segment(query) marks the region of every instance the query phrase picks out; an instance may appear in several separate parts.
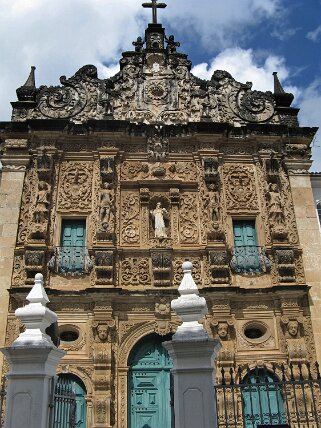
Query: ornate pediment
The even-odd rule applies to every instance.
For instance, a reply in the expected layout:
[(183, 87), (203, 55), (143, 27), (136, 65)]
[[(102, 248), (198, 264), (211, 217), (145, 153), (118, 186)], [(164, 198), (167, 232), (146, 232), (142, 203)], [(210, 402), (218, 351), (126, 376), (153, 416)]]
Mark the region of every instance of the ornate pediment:
[(143, 40), (140, 36), (133, 44), (136, 50), (124, 53), (120, 62), (120, 72), (108, 79), (98, 79), (95, 65), (85, 65), (75, 75), (68, 79), (64, 76), (60, 77), (61, 86), (51, 87), (42, 86), (28, 92), (28, 98), (24, 98), (22, 87), (18, 89), (18, 101), (13, 103), (13, 120), (18, 121), (29, 119), (49, 118), (54, 119), (70, 119), (74, 122), (83, 122), (89, 119), (104, 120), (123, 120), (134, 123), (159, 124), (184, 124), (203, 121), (208, 122), (228, 123), (234, 126), (241, 126), (247, 123), (281, 123), (285, 115), (279, 115), (276, 108), (275, 95), (270, 92), (251, 91), (251, 83), (242, 84), (238, 82), (226, 71), (216, 70), (209, 81), (199, 79), (191, 73), (191, 64), (186, 55), (175, 51), (179, 45), (172, 36), (166, 37), (161, 24), (149, 24)]

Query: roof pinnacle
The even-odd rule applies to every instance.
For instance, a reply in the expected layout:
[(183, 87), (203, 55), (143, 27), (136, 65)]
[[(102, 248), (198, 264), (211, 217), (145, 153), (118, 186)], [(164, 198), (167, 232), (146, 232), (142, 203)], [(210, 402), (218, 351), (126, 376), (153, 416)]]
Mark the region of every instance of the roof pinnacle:
[(273, 72), (274, 80), (274, 95), (275, 101), (277, 106), (282, 107), (290, 107), (291, 104), (295, 96), (291, 93), (287, 93), (283, 88), (278, 78), (277, 73), (278, 72)]
[(36, 88), (35, 83), (35, 71), (36, 67), (35, 66), (31, 66), (31, 70), (27, 79), (24, 85), (23, 85), (16, 90), (17, 96), (19, 101), (35, 101)]

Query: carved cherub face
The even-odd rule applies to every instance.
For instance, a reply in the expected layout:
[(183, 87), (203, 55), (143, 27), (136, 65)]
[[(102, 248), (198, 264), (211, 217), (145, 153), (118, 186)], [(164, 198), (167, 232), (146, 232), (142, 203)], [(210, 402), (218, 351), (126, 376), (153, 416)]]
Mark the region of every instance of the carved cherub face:
[(299, 328), (298, 322), (294, 320), (295, 321), (290, 321), (287, 326), (287, 329), (290, 335), (293, 337), (297, 336), (298, 332), (298, 326)]
[(97, 327), (97, 332), (99, 339), (103, 341), (107, 339), (108, 337), (108, 326), (103, 324)]
[(218, 336), (222, 339), (226, 339), (228, 335), (228, 327), (227, 323), (219, 323), (218, 326)]

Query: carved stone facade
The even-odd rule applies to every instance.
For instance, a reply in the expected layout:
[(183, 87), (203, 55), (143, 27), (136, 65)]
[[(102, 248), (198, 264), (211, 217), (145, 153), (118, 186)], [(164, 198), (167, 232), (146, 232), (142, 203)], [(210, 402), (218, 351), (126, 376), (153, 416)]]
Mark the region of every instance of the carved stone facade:
[[(144, 39), (136, 40), (135, 51), (122, 54), (120, 73), (109, 79), (99, 79), (94, 66), (84, 66), (71, 78), (61, 77), (62, 86), (33, 88), (27, 99), (18, 91), (19, 100), (13, 103), (13, 126), (0, 122), (3, 175), (16, 174), (20, 179), (19, 202), (14, 229), (10, 231), (13, 248), (6, 288), (11, 287), (6, 341), (10, 343), (18, 332), (13, 316), (14, 309), (23, 302), (35, 273), (42, 271), (51, 306), (58, 314), (60, 332), (70, 339), (61, 343), (66, 352), (59, 371), (81, 377), (87, 392), (87, 427), (127, 428), (127, 379), (129, 354), (138, 341), (150, 333), (163, 337), (175, 331), (178, 321), (170, 311), (170, 302), (176, 295), (182, 276), (181, 265), (187, 259), (193, 262), (193, 276), (210, 309), (204, 323), (210, 335), (222, 339), (222, 346), (217, 365), (226, 368), (254, 363), (313, 361), (316, 357), (311, 320), (305, 251), (301, 244), (302, 223), (298, 228), (298, 212), (303, 212), (298, 197), (294, 198), (290, 171), (306, 168), (309, 163), (309, 148), (316, 128), (299, 128), (297, 121), (297, 109), (279, 104), (276, 94), (252, 91), (250, 83), (237, 83), (228, 72), (217, 70), (208, 82), (191, 75), (191, 64), (186, 55), (177, 52), (178, 43), (164, 35), (164, 28), (149, 25)], [(243, 271), (237, 269), (235, 226), (237, 221), (250, 222), (255, 228), (255, 253), (243, 257)], [(82, 245), (72, 254), (62, 247), (62, 231), (65, 220), (86, 226)], [(10, 195), (8, 180), (1, 182), (2, 193)], [(11, 224), (8, 212), (4, 224)]]

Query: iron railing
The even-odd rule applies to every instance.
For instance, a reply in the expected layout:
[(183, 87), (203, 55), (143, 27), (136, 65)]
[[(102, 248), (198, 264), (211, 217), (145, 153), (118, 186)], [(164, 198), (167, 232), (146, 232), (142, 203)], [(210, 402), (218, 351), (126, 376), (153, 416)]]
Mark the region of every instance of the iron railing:
[(50, 271), (59, 274), (76, 276), (77, 275), (88, 274), (92, 270), (93, 266), (87, 247), (83, 246), (59, 246), (54, 248), (54, 253), (53, 255), (48, 263), (48, 267)]
[(53, 385), (53, 392), (51, 396), (50, 410), (49, 417), (49, 428), (76, 428), (76, 395), (72, 388), (70, 384), (64, 384), (60, 382)]
[(258, 274), (262, 273), (269, 272), (271, 267), (271, 263), (265, 252), (265, 248), (260, 246), (249, 246), (237, 246), (232, 248), (232, 257), (230, 263), (231, 268), (234, 273), (243, 274)]
[(215, 386), (218, 428), (258, 428), (262, 426), (270, 426), (304, 428), (321, 428), (321, 380), (318, 362), (311, 368), (309, 364), (298, 364), (298, 365), (280, 366), (273, 365), (270, 371), (265, 367), (256, 367), (253, 371), (248, 368), (245, 377), (241, 368), (236, 371), (232, 369), (227, 370), (221, 369), (221, 383)]
[(2, 381), (0, 392), (0, 428), (4, 427), (5, 410), (6, 406), (6, 385), (5, 378), (3, 378)]

